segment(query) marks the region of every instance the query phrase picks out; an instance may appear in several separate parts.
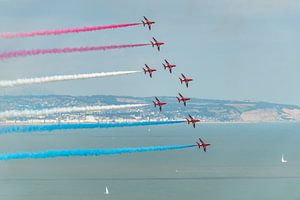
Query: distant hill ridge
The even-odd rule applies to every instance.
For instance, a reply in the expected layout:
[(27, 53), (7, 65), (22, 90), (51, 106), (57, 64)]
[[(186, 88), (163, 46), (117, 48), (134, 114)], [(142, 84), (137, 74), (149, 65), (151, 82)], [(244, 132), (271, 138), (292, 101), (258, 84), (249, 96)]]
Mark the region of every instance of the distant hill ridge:
[[(189, 114), (196, 116), (205, 121), (210, 122), (265, 122), (288, 121), (300, 121), (300, 107), (295, 105), (290, 105), (256, 101), (228, 100), (219, 100), (192, 98), (192, 99), (185, 108), (182, 104), (178, 104), (176, 97), (160, 97), (161, 100), (169, 103), (164, 108), (163, 112), (158, 112), (158, 110), (151, 105), (141, 108), (118, 111), (107, 111), (99, 113), (84, 113), (85, 116), (98, 116), (110, 118), (120, 118), (129, 119), (133, 118), (138, 119), (151, 119), (155, 118), (168, 119), (179, 119), (184, 118)], [(78, 96), (58, 95), (48, 95), (44, 96), (0, 96), (0, 112), (8, 110), (41, 109), (58, 107), (79, 106), (101, 105), (118, 104), (147, 103), (152, 104), (153, 97), (112, 96), (112, 95)], [(78, 116), (82, 117), (83, 113), (73, 113), (72, 118)], [(46, 117), (55, 118), (59, 117), (55, 115)], [(70, 117), (70, 115), (59, 116), (61, 117)]]

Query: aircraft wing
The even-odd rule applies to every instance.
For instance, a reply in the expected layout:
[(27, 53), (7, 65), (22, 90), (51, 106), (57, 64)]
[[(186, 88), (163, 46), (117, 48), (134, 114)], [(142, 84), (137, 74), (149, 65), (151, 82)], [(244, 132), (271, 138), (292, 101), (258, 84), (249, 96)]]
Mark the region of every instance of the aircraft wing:
[(183, 95), (180, 93), (178, 93), (181, 98), (183, 98)]
[(143, 16), (146, 21), (150, 21), (144, 16)]
[(193, 117), (189, 114), (190, 119), (193, 119)]
[(165, 59), (165, 61), (168, 65), (170, 63)]
[(184, 79), (186, 78), (184, 74), (183, 76), (182, 72), (181, 74)]
[(204, 142), (200, 137), (199, 140), (203, 145), (204, 143)]
[(157, 41), (153, 36), (153, 40), (157, 43)]
[(160, 101), (156, 96), (155, 99), (159, 102)]

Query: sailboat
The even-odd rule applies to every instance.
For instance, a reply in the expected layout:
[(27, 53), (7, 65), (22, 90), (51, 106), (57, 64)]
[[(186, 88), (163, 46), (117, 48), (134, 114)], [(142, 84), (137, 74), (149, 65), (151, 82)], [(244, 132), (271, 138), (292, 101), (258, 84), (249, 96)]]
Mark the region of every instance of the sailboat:
[(109, 193), (107, 186), (105, 189), (105, 194), (108, 195)]
[(282, 154), (281, 162), (283, 163), (287, 163), (287, 160), (285, 160), (283, 155)]

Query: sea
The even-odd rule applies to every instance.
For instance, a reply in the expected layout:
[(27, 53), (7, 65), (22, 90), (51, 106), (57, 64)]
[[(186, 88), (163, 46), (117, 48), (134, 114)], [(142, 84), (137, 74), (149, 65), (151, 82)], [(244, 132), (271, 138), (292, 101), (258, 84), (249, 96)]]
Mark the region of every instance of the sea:
[[(32, 159), (5, 161), (0, 161), (0, 200), (97, 200), (101, 199), (136, 200), (163, 200), (167, 199), (178, 200), (187, 199), (232, 200), (251, 200), (255, 199), (272, 200), (283, 199), (300, 200), (300, 123), (267, 123), (253, 124), (231, 123), (219, 123), (215, 124), (199, 124), (195, 129), (184, 124), (120, 128), (67, 130), (50, 132), (23, 133), (0, 135), (0, 153), (26, 152), (41, 151), (55, 149), (79, 149), (135, 147), (195, 144), (199, 137), (212, 144), (208, 148), (206, 153), (196, 147), (191, 148), (158, 152), (150, 152), (92, 157), (70, 157), (46, 159)], [(283, 154), (288, 163), (282, 163), (281, 158)], [(110, 194), (104, 194), (106, 186)]]

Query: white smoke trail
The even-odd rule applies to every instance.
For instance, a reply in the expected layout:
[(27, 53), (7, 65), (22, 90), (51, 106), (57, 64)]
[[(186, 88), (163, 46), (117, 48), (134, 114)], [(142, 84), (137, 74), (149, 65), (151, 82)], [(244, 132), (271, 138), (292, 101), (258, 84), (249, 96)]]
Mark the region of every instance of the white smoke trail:
[(127, 104), (123, 105), (114, 105), (96, 106), (76, 107), (61, 107), (48, 109), (36, 110), (12, 110), (1, 112), (0, 113), (0, 118), (23, 117), (42, 116), (61, 113), (83, 112), (95, 112), (109, 110), (134, 108), (146, 106), (149, 104)]
[(141, 72), (139, 71), (118, 71), (116, 72), (108, 72), (94, 73), (84, 74), (64, 75), (60, 75), (43, 77), (35, 78), (30, 78), (11, 80), (6, 80), (0, 81), (0, 87), (12, 87), (30, 84), (35, 84), (53, 82), (59, 81), (76, 80), (80, 79), (99, 78), (111, 76), (114, 76), (131, 74)]

